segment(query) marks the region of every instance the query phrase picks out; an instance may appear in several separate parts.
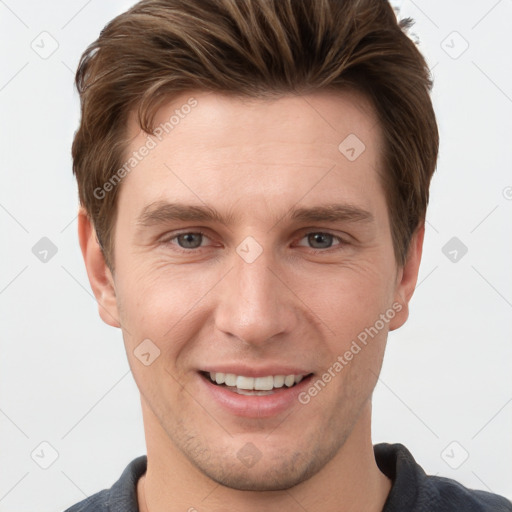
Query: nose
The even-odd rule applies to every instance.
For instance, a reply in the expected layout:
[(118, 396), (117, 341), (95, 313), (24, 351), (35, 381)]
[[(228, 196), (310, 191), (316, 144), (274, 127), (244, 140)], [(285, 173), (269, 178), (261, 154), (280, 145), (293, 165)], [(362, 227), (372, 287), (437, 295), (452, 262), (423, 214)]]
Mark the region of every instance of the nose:
[(217, 293), (218, 301), (215, 312), (215, 320), (216, 328), (225, 333), (234, 336), (247, 344), (256, 345), (263, 345), (293, 331), (297, 323), (298, 314), (297, 301), (294, 294), (290, 289), (283, 272), (279, 268), (270, 251), (265, 249), (254, 261), (250, 262), (241, 257), (235, 252), (231, 261), (234, 267), (221, 282), (221, 286)]

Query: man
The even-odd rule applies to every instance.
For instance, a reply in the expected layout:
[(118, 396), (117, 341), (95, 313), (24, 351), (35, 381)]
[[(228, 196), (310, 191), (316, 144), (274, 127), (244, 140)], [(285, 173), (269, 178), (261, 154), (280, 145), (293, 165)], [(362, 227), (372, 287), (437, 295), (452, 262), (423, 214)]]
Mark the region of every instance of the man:
[(76, 77), (82, 104), (81, 123), (73, 144), (74, 169), (80, 192), (79, 238), (88, 274), (103, 321), (122, 330), (130, 366), (141, 395), (147, 454), (132, 461), (112, 488), (93, 495), (67, 511), (323, 511), (512, 511), (512, 504), (497, 495), (469, 489), (442, 477), (427, 477), (404, 445), (371, 444), (371, 397), (380, 371), (388, 332), (405, 324), (420, 265), (430, 180), (439, 154), (437, 125), (429, 94), (432, 86), (425, 61), (405, 32), (411, 22), (398, 23), (390, 5), (384, 0), (144, 0), (113, 20), (83, 55)]

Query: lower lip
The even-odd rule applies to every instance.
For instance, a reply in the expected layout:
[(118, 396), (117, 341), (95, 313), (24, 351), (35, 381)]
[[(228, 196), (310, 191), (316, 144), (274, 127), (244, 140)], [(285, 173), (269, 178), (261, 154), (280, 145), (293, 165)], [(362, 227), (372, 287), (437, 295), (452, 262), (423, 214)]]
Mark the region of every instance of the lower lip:
[(253, 395), (255, 396), (242, 395), (229, 390), (225, 387), (214, 384), (209, 378), (200, 373), (199, 374), (200, 379), (216, 403), (231, 413), (237, 416), (252, 418), (267, 418), (275, 416), (285, 411), (298, 403), (298, 396), (309, 384), (312, 375), (305, 378), (299, 383), (292, 387), (288, 388), (287, 387), (279, 388), (271, 394), (261, 396)]

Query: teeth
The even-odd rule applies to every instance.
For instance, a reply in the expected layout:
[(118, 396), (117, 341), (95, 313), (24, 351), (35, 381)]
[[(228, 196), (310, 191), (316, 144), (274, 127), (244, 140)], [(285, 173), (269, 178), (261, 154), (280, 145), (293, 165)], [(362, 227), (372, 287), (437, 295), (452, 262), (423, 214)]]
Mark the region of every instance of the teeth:
[(254, 381), (255, 379), (251, 377), (237, 376), (236, 381), (236, 387), (240, 389), (243, 389), (250, 390), (254, 389)]
[(285, 377), (285, 382), (284, 382), (287, 387), (291, 387), (295, 382), (295, 378), (294, 375), (289, 375)]
[(254, 389), (257, 390), (261, 390), (263, 391), (272, 389), (274, 384), (274, 379), (271, 375), (266, 377), (259, 377), (254, 379)]
[(281, 375), (277, 376), (276, 376), (272, 379), (274, 379), (274, 387), (276, 388), (280, 388), (284, 386), (285, 380), (285, 376)]
[(237, 376), (233, 374), (226, 374), (225, 378), (225, 382), (226, 386), (236, 387)]
[(270, 391), (274, 388), (280, 388), (284, 386), (290, 387), (301, 382), (305, 375), (283, 375), (259, 377), (256, 378), (243, 376), (238, 376), (234, 374), (227, 374), (219, 372), (210, 372), (209, 375), (211, 380), (219, 384), (224, 384), (229, 387), (235, 387), (240, 390)]

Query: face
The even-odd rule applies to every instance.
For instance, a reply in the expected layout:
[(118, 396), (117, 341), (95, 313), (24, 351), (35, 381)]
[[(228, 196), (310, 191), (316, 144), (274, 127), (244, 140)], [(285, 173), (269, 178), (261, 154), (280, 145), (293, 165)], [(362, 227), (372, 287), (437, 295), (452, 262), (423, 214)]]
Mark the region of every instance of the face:
[(146, 432), (151, 431), (164, 452), (178, 454), (200, 472), (218, 483), (235, 489), (272, 490), (289, 488), (317, 474), (357, 432), (362, 413), (368, 410), (382, 360), (387, 333), (404, 323), (413, 285), (407, 268), (397, 268), (384, 193), (379, 179), (382, 141), (376, 118), (365, 98), (354, 92), (288, 96), (273, 100), (242, 100), (216, 94), (198, 92), (176, 98), (157, 113), (156, 125), (167, 122), (178, 109), (171, 131), (150, 143), (131, 118), (128, 157), (145, 145), (153, 146), (123, 179), (118, 199), (112, 292), (103, 290), (101, 316), (110, 325), (122, 326), (128, 359), (141, 394)]

